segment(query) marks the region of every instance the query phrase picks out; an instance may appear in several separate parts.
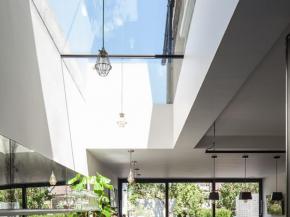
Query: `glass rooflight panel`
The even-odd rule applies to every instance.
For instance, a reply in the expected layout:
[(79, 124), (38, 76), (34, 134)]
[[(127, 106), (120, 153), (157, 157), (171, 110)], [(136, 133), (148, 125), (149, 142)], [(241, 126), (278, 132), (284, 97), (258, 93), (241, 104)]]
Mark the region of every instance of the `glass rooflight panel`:
[[(95, 58), (68, 58), (64, 59), (69, 70), (72, 76), (76, 79), (74, 80), (77, 85), (84, 83), (86, 87), (83, 92), (87, 101), (95, 101), (100, 97), (105, 99), (103, 100), (113, 99), (118, 103), (113, 106), (119, 108), (121, 77), (121, 64), (123, 64), (124, 82), (124, 86), (125, 92), (133, 93), (137, 96), (139, 93), (139, 99), (145, 93), (143, 89), (149, 90), (146, 93), (146, 98), (149, 97), (154, 104), (167, 104), (167, 65), (162, 65), (160, 59), (129, 59), (111, 58), (112, 70), (108, 76), (110, 79), (104, 79), (99, 76), (94, 68), (95, 62)], [(135, 104), (134, 100), (126, 99), (126, 94), (124, 94), (124, 102), (131, 104)], [(78, 65), (78, 67), (73, 67), (74, 65)], [(75, 75), (83, 75), (81, 76), (73, 76)]]
[[(167, 0), (105, 0), (105, 48), (111, 54), (158, 54), (163, 53), (164, 35), (165, 31), (167, 8)], [(102, 46), (102, 0), (33, 0), (39, 11), (51, 34), (59, 47), (62, 53), (90, 53), (95, 54)]]

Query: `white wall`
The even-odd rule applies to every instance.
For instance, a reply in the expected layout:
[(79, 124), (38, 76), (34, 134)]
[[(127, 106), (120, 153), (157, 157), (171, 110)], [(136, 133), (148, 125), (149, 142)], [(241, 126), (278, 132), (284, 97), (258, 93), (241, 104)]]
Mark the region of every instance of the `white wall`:
[(152, 109), (152, 113), (150, 126), (150, 130), (148, 142), (148, 148), (162, 148), (166, 149), (175, 147), (174, 146), (173, 139), (173, 106), (172, 104), (164, 105), (158, 105), (154, 104)]
[(192, 106), (196, 98), (220, 43), (226, 30), (237, 5), (239, 1), (238, 0), (230, 1), (224, 0), (220, 1), (204, 0), (202, 1), (196, 1), (195, 7), (192, 19), (185, 52), (185, 56), (183, 62), (177, 86), (176, 93), (174, 100), (174, 143), (176, 142), (188, 116)]
[(1, 37), (0, 44), (0, 100), (1, 104), (0, 109), (0, 134), (12, 139), (32, 149), (41, 153), (45, 153), (47, 157), (52, 157), (53, 153), (51, 145), (45, 108), (37, 61), (32, 24), (30, 13), (30, 6), (28, 0), (0, 0), (0, 33)]
[(72, 169), (74, 169), (72, 150), (70, 135), (70, 131), (67, 110), (64, 80), (62, 72), (61, 60), (58, 52), (55, 46), (52, 42), (34, 6), (31, 3), (31, 17), (33, 24), (33, 31), (35, 39), (39, 72), (41, 79), (41, 83), (47, 118), (51, 143), (52, 154), (51, 158), (56, 161)]

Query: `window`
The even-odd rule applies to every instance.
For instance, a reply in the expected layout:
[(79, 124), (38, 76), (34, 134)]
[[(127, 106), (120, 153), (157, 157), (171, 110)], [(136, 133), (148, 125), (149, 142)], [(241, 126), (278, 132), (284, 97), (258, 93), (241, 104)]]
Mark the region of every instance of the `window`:
[[(215, 182), (211, 179), (140, 179), (134, 184), (128, 186), (127, 179), (119, 179), (119, 188), (119, 212), (127, 217), (138, 217), (136, 216), (149, 217), (153, 216), (162, 217), (183, 217), (187, 216), (194, 217), (256, 217), (261, 216), (261, 209), (262, 179), (220, 179)], [(245, 202), (238, 199), (240, 191), (251, 191), (253, 199)], [(220, 200), (215, 202), (208, 200), (209, 194), (215, 188), (220, 194)]]
[(21, 209), (22, 207), (22, 189), (18, 188), (11, 188), (13, 189), (8, 189), (0, 190), (0, 209)]
[(128, 185), (127, 183), (123, 183), (122, 194), (123, 201), (122, 204), (123, 208), (122, 210), (122, 214), (132, 217), (144, 216), (149, 217), (160, 217), (165, 216), (165, 183), (136, 183), (132, 185)]
[(175, 182), (177, 183), (169, 183), (169, 217), (188, 216), (203, 216), (210, 217), (212, 212), (212, 205), (209, 200), (207, 200), (210, 191), (211, 191), (212, 187), (211, 183), (181, 183)]
[[(217, 216), (240, 217), (249, 217), (247, 216), (255, 217), (259, 217), (259, 184), (255, 182), (244, 183), (238, 182), (229, 182), (225, 183), (216, 183), (216, 188), (220, 195), (220, 200), (216, 204)], [(239, 200), (239, 193), (242, 191), (248, 191), (252, 193), (252, 200)]]

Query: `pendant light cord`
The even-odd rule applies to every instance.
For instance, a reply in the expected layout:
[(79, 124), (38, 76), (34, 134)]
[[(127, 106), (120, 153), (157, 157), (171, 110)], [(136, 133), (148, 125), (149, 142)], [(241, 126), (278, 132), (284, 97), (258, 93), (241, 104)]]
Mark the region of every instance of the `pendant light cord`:
[(247, 169), (246, 162), (247, 158), (245, 156), (244, 162), (245, 166), (244, 171), (244, 177), (246, 181), (247, 173)]
[(215, 171), (215, 162), (216, 158), (214, 156), (213, 161), (213, 177), (215, 180), (215, 174), (216, 176)]
[(215, 127), (216, 123), (214, 121), (214, 138), (213, 145), (213, 149), (215, 152), (215, 148), (216, 144), (215, 142), (216, 136), (216, 125)]
[(132, 169), (132, 150), (130, 150), (130, 169)]
[(104, 16), (105, 13), (104, 0), (103, 1), (103, 11), (102, 24), (102, 40), (103, 50), (104, 48), (104, 20), (105, 14)]
[(276, 159), (276, 193), (278, 190), (278, 160), (276, 157), (275, 161)]
[(121, 113), (123, 113), (123, 96), (124, 82), (124, 77), (123, 66), (123, 62), (122, 60), (121, 67)]

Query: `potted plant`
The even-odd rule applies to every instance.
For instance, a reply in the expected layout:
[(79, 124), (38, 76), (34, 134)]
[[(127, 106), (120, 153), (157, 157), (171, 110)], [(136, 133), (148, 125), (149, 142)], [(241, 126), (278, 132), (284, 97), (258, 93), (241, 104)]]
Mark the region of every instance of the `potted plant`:
[(93, 186), (93, 191), (97, 196), (97, 200), (98, 210), (94, 211), (93, 212), (94, 216), (103, 217), (111, 217), (112, 209), (110, 205), (110, 200), (108, 196), (108, 192), (109, 190), (113, 190), (113, 185), (111, 185), (111, 180), (97, 173), (96, 176), (90, 176), (88, 177), (78, 174), (67, 183), (71, 185), (73, 190), (81, 191), (82, 190), (86, 190), (89, 185)]

